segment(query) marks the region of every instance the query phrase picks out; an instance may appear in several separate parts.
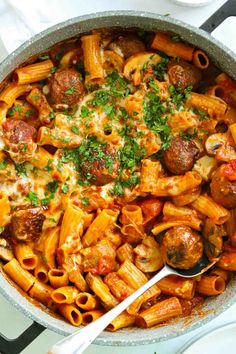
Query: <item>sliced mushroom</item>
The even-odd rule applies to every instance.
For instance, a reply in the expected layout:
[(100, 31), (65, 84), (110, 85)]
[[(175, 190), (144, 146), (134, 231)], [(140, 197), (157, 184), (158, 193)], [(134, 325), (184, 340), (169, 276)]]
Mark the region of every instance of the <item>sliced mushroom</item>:
[(205, 155), (203, 156), (195, 162), (193, 169), (194, 170), (198, 172), (205, 181), (209, 181), (211, 177), (211, 175), (213, 171), (217, 166), (217, 162), (215, 158), (207, 155)]
[(157, 54), (152, 52), (143, 52), (135, 54), (128, 58), (125, 64), (123, 73), (127, 80), (133, 81), (133, 85), (137, 86), (141, 83), (142, 73), (147, 68), (151, 65), (155, 65), (161, 61), (161, 57)]
[(106, 71), (107, 72), (117, 70), (115, 71), (122, 72), (124, 64), (124, 59), (118, 54), (113, 51), (109, 50), (105, 50), (107, 51), (104, 51), (104, 67)]
[(136, 254), (135, 260), (135, 264), (141, 271), (146, 272), (153, 272), (159, 270), (163, 265), (163, 261), (162, 256), (159, 245), (158, 244), (154, 239), (153, 237), (149, 236), (148, 236), (141, 242), (143, 243), (139, 245), (133, 250)]
[(227, 161), (234, 159), (236, 159), (236, 150), (235, 150), (231, 135), (228, 132), (224, 133), (218, 133), (210, 135), (206, 141), (205, 146), (206, 150), (209, 155), (216, 155), (216, 159), (218, 160)]
[(9, 261), (14, 258), (14, 256), (11, 247), (10, 243), (5, 239), (4, 238), (0, 238), (0, 258), (6, 261)]

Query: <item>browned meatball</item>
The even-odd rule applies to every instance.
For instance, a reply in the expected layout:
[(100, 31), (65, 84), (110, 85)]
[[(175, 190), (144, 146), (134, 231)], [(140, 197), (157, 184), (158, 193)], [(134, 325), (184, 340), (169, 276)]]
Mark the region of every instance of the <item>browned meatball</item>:
[(36, 129), (27, 123), (21, 120), (8, 119), (2, 124), (3, 130), (5, 133), (4, 137), (9, 141), (9, 143), (15, 144), (22, 143), (28, 143), (33, 140), (35, 140), (36, 134)]
[(182, 60), (177, 61), (177, 60), (172, 59), (168, 64), (168, 73), (170, 82), (175, 86), (180, 87), (178, 88), (184, 89), (189, 86), (196, 88), (201, 80), (202, 76), (200, 69)]
[(113, 50), (114, 51), (118, 54), (125, 58), (125, 59), (136, 53), (140, 52), (145, 51), (145, 46), (143, 42), (140, 39), (133, 35), (129, 35), (127, 36), (120, 36), (114, 41), (109, 45), (109, 49)]
[(222, 170), (224, 166), (223, 164), (221, 167), (216, 170), (212, 177), (212, 180), (210, 186), (213, 199), (218, 203), (227, 208), (236, 208), (236, 181), (231, 181), (222, 175)]
[(175, 268), (184, 269), (189, 269), (193, 267), (202, 257), (203, 253), (203, 243), (199, 234), (193, 231), (190, 227), (186, 226), (175, 226), (166, 232), (162, 242), (162, 251), (164, 262)]
[(19, 240), (26, 241), (31, 241), (37, 239), (40, 235), (42, 231), (42, 228), (45, 217), (42, 213), (42, 212), (41, 208), (37, 207), (36, 208), (32, 208), (20, 210), (15, 211), (12, 216), (10, 227), (10, 229), (12, 236)]
[(199, 151), (196, 145), (193, 141), (183, 139), (179, 136), (174, 138), (173, 138), (170, 146), (164, 153), (164, 160), (166, 168), (172, 173), (178, 175), (183, 174), (188, 171), (191, 170), (195, 162), (197, 155)]
[(80, 79), (80, 74), (73, 68), (68, 69), (61, 69), (57, 70), (55, 74), (52, 77), (50, 81), (50, 94), (52, 101), (56, 104), (66, 104), (72, 106), (76, 104), (80, 99), (83, 94), (84, 87)]
[(90, 158), (85, 161), (81, 164), (81, 169), (84, 176), (88, 179), (94, 184), (98, 186), (104, 185), (111, 182), (116, 178), (118, 174), (119, 162), (117, 157), (114, 151), (104, 146), (104, 147), (98, 149), (93, 151)]

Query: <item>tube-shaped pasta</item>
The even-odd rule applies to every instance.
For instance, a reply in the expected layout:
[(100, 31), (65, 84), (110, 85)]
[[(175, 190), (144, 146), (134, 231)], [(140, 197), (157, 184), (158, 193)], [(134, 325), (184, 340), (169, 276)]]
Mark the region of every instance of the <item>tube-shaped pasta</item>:
[(231, 133), (235, 143), (236, 145), (236, 123), (232, 124), (229, 126), (229, 129)]
[(50, 269), (48, 273), (48, 275), (49, 281), (53, 288), (58, 288), (63, 287), (68, 285), (69, 281), (68, 273), (63, 269), (58, 269), (54, 268), (56, 269)]
[(47, 283), (49, 278), (48, 277), (48, 268), (45, 262), (39, 260), (37, 265), (36, 266), (34, 270), (34, 274), (37, 280), (43, 283)]
[(36, 280), (29, 292), (29, 296), (37, 300), (47, 306), (51, 303), (51, 294), (53, 290), (49, 285), (45, 284), (42, 283)]
[(225, 281), (221, 276), (215, 275), (203, 275), (198, 283), (197, 281), (196, 284), (196, 291), (201, 294), (209, 296), (221, 294), (225, 289)]
[(78, 207), (71, 203), (69, 203), (65, 211), (62, 222), (61, 226), (60, 235), (59, 246), (63, 245), (68, 237), (72, 238), (76, 241), (77, 239), (77, 245), (76, 243), (77, 251), (78, 251), (81, 245), (80, 238), (81, 235), (83, 230), (83, 220), (84, 212)]
[(199, 186), (195, 188), (187, 191), (184, 193), (178, 196), (172, 197), (172, 199), (173, 203), (177, 206), (184, 206), (190, 204), (195, 200), (198, 198), (201, 193), (201, 187)]
[(129, 204), (131, 205), (127, 205), (122, 208), (122, 212), (121, 221), (123, 225), (131, 224), (142, 225), (143, 221), (142, 210), (138, 205), (133, 205)]
[(148, 309), (140, 313), (136, 319), (136, 324), (140, 327), (148, 328), (163, 322), (167, 320), (178, 316), (182, 314), (182, 308), (180, 303), (177, 297), (171, 297), (156, 304), (152, 306)]
[(191, 107), (196, 108), (205, 112), (211, 117), (209, 118), (215, 118), (222, 117), (225, 113), (227, 109), (227, 105), (224, 101), (217, 97), (213, 96), (209, 96), (193, 92), (192, 92), (187, 100), (187, 106)]
[(180, 217), (190, 216), (198, 218), (197, 217), (197, 212), (194, 210), (188, 207), (178, 207), (171, 203), (172, 202), (166, 201), (163, 208), (163, 215), (168, 216), (173, 216), (177, 218)]
[(141, 181), (140, 190), (144, 192), (150, 192), (154, 190), (156, 186), (158, 176), (159, 176), (162, 169), (160, 161), (153, 161), (149, 159), (144, 159), (143, 161), (142, 159), (141, 176)]
[(4, 270), (13, 281), (21, 288), (26, 292), (28, 292), (31, 287), (32, 287), (36, 280), (34, 276), (30, 273), (22, 268), (19, 263), (14, 257), (13, 259), (4, 265), (3, 268)]
[(33, 88), (29, 85), (19, 85), (15, 83), (12, 83), (5, 87), (5, 88), (0, 94), (0, 102), (4, 102), (7, 106), (9, 108), (10, 108), (18, 97), (30, 91)]
[(211, 197), (205, 195), (201, 195), (191, 204), (193, 208), (200, 212), (204, 215), (208, 216), (215, 224), (221, 224), (225, 223), (230, 216), (229, 211), (220, 205), (215, 202)]
[(117, 273), (130, 287), (136, 290), (146, 283), (148, 279), (147, 279), (146, 275), (137, 268), (133, 263), (128, 260), (126, 260), (121, 266), (118, 270)]
[(193, 220), (181, 220), (162, 222), (161, 223), (154, 225), (156, 226), (152, 229), (152, 233), (155, 235), (156, 235), (172, 227), (180, 225), (185, 225), (190, 227), (194, 229), (199, 231), (201, 228), (201, 220), (197, 221)]
[(99, 303), (97, 298), (93, 295), (87, 292), (80, 292), (77, 297), (75, 302), (77, 306), (83, 309), (84, 310), (88, 311), (93, 310), (99, 307)]
[(193, 54), (193, 64), (197, 67), (201, 69), (206, 69), (209, 65), (209, 58), (204, 51), (200, 50), (201, 49), (196, 49)]
[(53, 160), (53, 155), (48, 152), (48, 151), (43, 148), (39, 146), (36, 151), (35, 151), (33, 156), (29, 161), (31, 164), (39, 169), (44, 170), (47, 165), (48, 165), (48, 161)]
[(103, 67), (105, 68), (106, 72), (113, 71), (114, 71), (114, 69), (119, 72), (122, 72), (124, 64), (124, 60), (122, 56), (113, 51), (109, 50), (105, 50), (107, 51), (104, 51), (104, 58)]
[(183, 59), (188, 61), (192, 61), (193, 57), (194, 47), (184, 43), (180, 41), (177, 42), (173, 40), (171, 35), (161, 32), (157, 32), (151, 44), (151, 48), (157, 50), (159, 50), (165, 53), (169, 56), (174, 57), (179, 57)]
[(134, 289), (132, 288), (128, 285), (119, 277), (117, 273), (113, 272), (107, 274), (104, 279), (105, 284), (108, 286), (111, 292), (120, 302), (123, 301), (123, 300), (134, 292)]
[(225, 270), (232, 271), (236, 271), (236, 252), (223, 252), (218, 263), (217, 262), (217, 266)]
[(159, 296), (161, 292), (157, 284), (156, 284), (150, 288), (142, 295), (137, 299), (127, 308), (127, 312), (132, 315), (136, 315), (140, 309), (143, 304), (147, 301), (149, 301), (155, 299)]
[(58, 288), (52, 292), (51, 297), (55, 303), (62, 304), (70, 304), (74, 303), (76, 298), (78, 295), (78, 290), (76, 287), (72, 286), (66, 286)]
[(201, 177), (197, 172), (193, 171), (189, 171), (184, 174), (186, 175), (178, 176), (165, 177), (157, 179), (155, 188), (150, 192), (154, 195), (157, 196), (176, 196), (181, 194), (200, 185), (202, 181)]
[(19, 85), (27, 84), (43, 80), (48, 78), (49, 74), (50, 74), (53, 67), (54, 66), (52, 61), (50, 60), (46, 60), (41, 62), (29, 65), (16, 69), (14, 73), (14, 77)]
[(104, 311), (102, 310), (91, 310), (93, 311), (89, 311), (82, 314), (82, 323), (83, 325), (87, 325), (93, 322), (103, 315), (104, 313)]
[(192, 299), (194, 296), (196, 285), (196, 281), (192, 279), (187, 279), (177, 276), (172, 275), (166, 277), (162, 279), (158, 282), (158, 286), (160, 289), (162, 293), (173, 296), (176, 296), (183, 299)]
[(115, 298), (110, 292), (109, 289), (100, 276), (91, 274), (92, 273), (88, 273), (86, 276), (86, 280), (89, 286), (98, 297), (101, 301), (106, 309), (107, 310), (109, 310), (114, 307), (118, 304), (118, 302)]
[(127, 259), (132, 262), (134, 261), (134, 254), (132, 246), (128, 243), (125, 243), (119, 247), (116, 251), (116, 255), (119, 262), (122, 263)]
[(103, 81), (104, 77), (104, 73), (101, 56), (100, 41), (100, 34), (96, 33), (97, 34), (86, 35), (81, 37), (82, 46), (84, 57), (84, 64), (86, 73), (86, 77), (85, 80), (86, 84), (90, 82), (93, 83), (99, 83)]
[(29, 270), (34, 270), (38, 263), (38, 257), (34, 252), (32, 248), (28, 244), (21, 242), (22, 243), (18, 242), (14, 247), (14, 252), (16, 257), (20, 264), (22, 268)]
[(47, 265), (50, 269), (55, 268), (55, 263), (56, 251), (58, 246), (59, 240), (60, 227), (53, 227), (55, 228), (46, 229), (44, 232), (45, 236), (46, 234), (46, 240), (45, 238), (43, 249), (42, 251), (45, 262), (46, 260)]
[(84, 247), (89, 246), (93, 244), (97, 241), (97, 239), (102, 237), (105, 231), (116, 221), (119, 212), (108, 209), (103, 209), (99, 215), (95, 218), (88, 228), (84, 236), (83, 237), (83, 243)]
[(213, 270), (211, 270), (210, 274), (212, 275), (216, 275), (222, 277), (226, 283), (227, 281), (229, 276), (229, 272), (226, 270), (222, 269), (218, 267), (214, 268)]
[(128, 327), (133, 325), (135, 321), (135, 316), (133, 315), (128, 314), (127, 311), (125, 311), (118, 316), (108, 325), (106, 329), (109, 331), (113, 332), (118, 330), (119, 329)]
[(5, 225), (9, 223), (10, 219), (10, 210), (11, 212), (10, 203), (8, 197), (3, 191), (0, 191), (0, 208), (1, 212), (0, 217), (0, 227), (4, 227)]
[(143, 227), (140, 225), (140, 226), (133, 224), (126, 224), (128, 225), (124, 225), (121, 229), (121, 233), (124, 235), (123, 238), (126, 242), (133, 244), (136, 244), (142, 240), (145, 234), (144, 231)]
[(57, 306), (59, 311), (65, 319), (66, 318), (72, 325), (79, 327), (82, 322), (82, 316), (79, 310), (74, 305), (70, 304), (61, 304)]

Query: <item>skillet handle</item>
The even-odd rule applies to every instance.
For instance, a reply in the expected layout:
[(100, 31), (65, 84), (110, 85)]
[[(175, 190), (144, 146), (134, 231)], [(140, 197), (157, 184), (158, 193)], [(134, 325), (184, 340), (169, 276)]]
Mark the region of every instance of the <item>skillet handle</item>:
[(39, 324), (35, 322), (33, 322), (20, 336), (14, 339), (9, 339), (2, 335), (0, 335), (0, 353), (3, 354), (18, 354), (22, 351), (35, 339), (43, 332), (46, 328)]
[(236, 16), (236, 4), (235, 0), (229, 0), (224, 4), (210, 17), (199, 27), (209, 33), (210, 33), (215, 29), (227, 18), (231, 16)]

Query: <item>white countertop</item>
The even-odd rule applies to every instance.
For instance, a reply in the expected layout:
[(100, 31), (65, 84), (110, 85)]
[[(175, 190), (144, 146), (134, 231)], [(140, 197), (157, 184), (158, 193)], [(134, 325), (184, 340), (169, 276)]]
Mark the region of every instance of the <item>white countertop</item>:
[[(30, 0), (0, 0), (0, 36), (7, 51), (11, 52), (28, 38), (34, 34), (52, 25), (68, 18), (99, 11), (112, 10), (137, 10), (148, 11), (163, 14), (167, 14), (178, 19), (189, 23), (194, 26), (198, 27), (203, 23), (221, 6), (227, 1), (223, 0), (215, 0), (209, 5), (204, 7), (194, 8), (182, 7), (175, 4), (170, 0), (79, 0), (41, 0), (37, 2)], [(128, 349), (129, 354), (170, 354), (174, 354), (188, 341), (195, 335), (228, 322), (236, 321), (236, 304), (208, 324), (199, 329), (175, 339), (159, 343), (136, 347), (108, 347), (92, 345), (86, 350), (85, 354), (93, 354), (97, 353), (108, 354), (124, 354)], [(10, 305), (1, 295), (0, 298), (0, 332), (9, 338), (15, 338), (33, 322), (27, 318)], [(45, 354), (50, 346), (61, 338), (61, 336), (49, 330), (45, 330), (35, 341), (22, 352), (22, 354)], [(213, 32), (215, 36), (236, 51), (235, 28), (235, 18), (231, 18), (226, 21), (224, 25)], [(0, 44), (0, 62), (4, 55), (4, 51)], [(17, 5), (17, 10), (13, 14), (13, 6)], [(34, 3), (34, 9), (31, 8)]]

